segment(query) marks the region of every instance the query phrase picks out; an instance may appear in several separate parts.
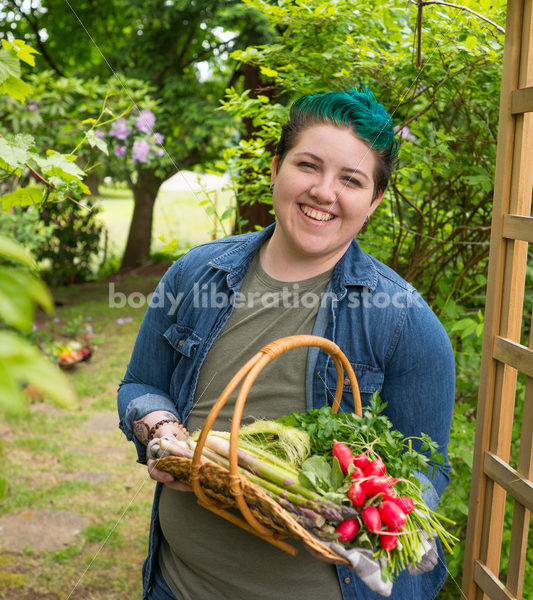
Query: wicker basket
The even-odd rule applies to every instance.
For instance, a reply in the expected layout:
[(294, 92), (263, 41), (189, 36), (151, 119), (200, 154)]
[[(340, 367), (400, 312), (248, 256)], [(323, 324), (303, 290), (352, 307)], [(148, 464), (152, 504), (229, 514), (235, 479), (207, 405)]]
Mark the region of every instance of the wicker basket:
[[(252, 483), (238, 471), (237, 454), (238, 434), (245, 402), (253, 382), (264, 366), (275, 358), (291, 349), (304, 346), (316, 346), (329, 353), (333, 359), (337, 375), (336, 393), (332, 407), (333, 413), (338, 411), (342, 395), (345, 370), (351, 384), (355, 411), (360, 417), (362, 413), (359, 388), (355, 374), (347, 358), (336, 344), (325, 338), (309, 335), (297, 335), (278, 339), (265, 346), (238, 371), (225, 388), (208, 415), (201, 431), (192, 460), (174, 456), (157, 459), (156, 468), (171, 473), (178, 480), (191, 485), (200, 505), (293, 555), (299, 551), (283, 539), (288, 537), (297, 538), (316, 556), (328, 561), (343, 564), (347, 562), (305, 529), (284, 509), (258, 486)], [(230, 470), (209, 462), (201, 462), (201, 455), (207, 436), (221, 409), (244, 377), (234, 408), (230, 437)], [(235, 512), (233, 508), (239, 508), (242, 517)]]

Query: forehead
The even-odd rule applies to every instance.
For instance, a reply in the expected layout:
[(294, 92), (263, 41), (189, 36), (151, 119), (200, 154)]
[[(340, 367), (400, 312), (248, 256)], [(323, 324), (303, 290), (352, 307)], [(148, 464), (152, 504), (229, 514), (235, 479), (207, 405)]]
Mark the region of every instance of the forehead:
[(331, 124), (317, 124), (308, 127), (301, 131), (295, 144), (289, 151), (289, 155), (311, 154), (320, 160), (343, 169), (358, 169), (372, 174), (376, 163), (376, 157), (374, 152), (366, 141), (361, 140), (350, 127)]

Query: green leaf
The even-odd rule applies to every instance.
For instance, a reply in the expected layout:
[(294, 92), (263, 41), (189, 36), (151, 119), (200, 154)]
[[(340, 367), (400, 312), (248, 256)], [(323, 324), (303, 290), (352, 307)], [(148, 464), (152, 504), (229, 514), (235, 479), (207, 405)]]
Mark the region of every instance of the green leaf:
[(6, 212), (15, 206), (26, 206), (38, 204), (41, 200), (42, 196), (42, 191), (36, 187), (29, 186), (29, 187), (20, 188), (11, 193), (5, 194), (0, 197), (0, 203), (2, 208), (2, 212)]
[(465, 48), (470, 51), (474, 49), (477, 45), (478, 41), (476, 37), (471, 35), (469, 35), (466, 39), (464, 43)]
[(0, 235), (0, 256), (22, 263), (28, 266), (32, 269), (36, 267), (35, 261), (33, 259), (27, 252), (23, 246), (17, 242), (7, 237)]
[(261, 74), (265, 75), (267, 77), (275, 77), (279, 74), (278, 73), (277, 71), (268, 67), (262, 66), (261, 65), (260, 70)]
[(34, 139), (31, 135), (25, 134), (18, 134), (14, 135), (10, 134), (6, 134), (5, 136), (0, 137), (0, 157), (7, 165), (13, 169), (23, 168), (30, 155), (29, 150), (34, 144)]
[(27, 44), (24, 40), (16, 39), (11, 42), (7, 40), (2, 39), (2, 46), (7, 49), (11, 49), (15, 50), (18, 58), (23, 61), (32, 66), (35, 66), (35, 58), (32, 54), (40, 54), (39, 52)]
[[(68, 378), (34, 346), (21, 336), (13, 332), (5, 331), (0, 331), (0, 362), (4, 369), (4, 376), (9, 381), (13, 381), (20, 385), (30, 384), (57, 404), (66, 408), (77, 408), (77, 402), (74, 390)], [(0, 407), (5, 406), (9, 399), (2, 395), (2, 388), (0, 388)]]
[(0, 266), (0, 318), (11, 326), (24, 331), (29, 331), (32, 324), (36, 303), (40, 304), (47, 312), (53, 312), (54, 304), (50, 293), (44, 282), (31, 273), (8, 267)]
[(65, 181), (79, 180), (84, 176), (84, 172), (76, 164), (70, 160), (68, 155), (60, 154), (49, 150), (47, 158), (34, 157), (34, 159), (45, 174), (50, 177), (56, 176)]
[(10, 77), (20, 77), (21, 73), (20, 66), (20, 62), (15, 52), (11, 49), (3, 48), (0, 52), (0, 83), (2, 83)]
[(24, 103), (28, 95), (30, 95), (33, 91), (33, 87), (23, 81), (19, 78), (15, 77), (8, 77), (0, 86), (0, 94), (6, 94), (11, 96), (20, 102)]
[(108, 156), (108, 147), (106, 142), (102, 139), (97, 136), (95, 131), (91, 129), (86, 133), (86, 137), (88, 142), (91, 147), (96, 147), (102, 151)]

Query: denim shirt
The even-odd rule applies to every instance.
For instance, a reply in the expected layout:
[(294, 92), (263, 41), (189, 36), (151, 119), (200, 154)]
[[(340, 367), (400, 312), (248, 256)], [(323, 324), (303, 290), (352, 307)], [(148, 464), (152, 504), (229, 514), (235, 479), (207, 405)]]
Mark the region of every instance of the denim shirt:
[[(418, 437), (422, 431), (437, 442), (445, 458), (444, 465), (435, 469), (430, 480), (422, 473), (417, 474), (425, 486), (424, 500), (434, 510), (449, 480), (447, 452), (454, 398), (455, 374), (452, 348), (444, 328), (416, 290), (393, 271), (363, 251), (354, 240), (336, 266), (318, 312), (313, 333), (333, 340), (347, 356), (357, 375), (363, 406), (376, 390), (387, 404), (385, 413), (403, 435)], [(196, 247), (178, 260), (167, 272), (158, 285), (142, 323), (125, 376), (119, 387), (118, 400), (120, 427), (128, 439), (136, 444), (139, 462), (146, 463), (146, 449), (133, 437), (132, 423), (150, 412), (162, 409), (173, 413), (185, 424), (192, 406), (200, 370), (208, 351), (233, 310), (232, 300), (238, 292), (252, 259), (273, 231), (273, 225), (262, 231), (218, 240)], [(333, 401), (336, 385), (335, 367), (330, 355), (317, 348), (310, 348), (306, 369), (306, 396), (308, 408), (316, 408)], [(412, 577), (405, 570), (396, 578), (390, 598), (394, 600), (422, 600), (434, 598), (443, 584), (447, 573), (442, 550), (439, 543), (440, 562), (432, 571)], [(155, 493), (149, 543), (149, 553), (143, 567), (144, 599), (149, 589), (161, 534), (158, 518), (158, 504), (161, 486), (158, 482)], [(377, 600), (383, 597), (372, 591), (345, 566), (336, 566), (344, 600)], [(345, 378), (340, 411), (353, 411), (353, 401), (350, 382)]]

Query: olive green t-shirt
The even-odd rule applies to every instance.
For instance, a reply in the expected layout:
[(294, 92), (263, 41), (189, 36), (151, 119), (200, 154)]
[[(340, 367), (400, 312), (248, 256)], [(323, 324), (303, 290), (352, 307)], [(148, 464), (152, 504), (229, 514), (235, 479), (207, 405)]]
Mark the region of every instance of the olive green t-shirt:
[[(198, 505), (194, 493), (178, 492), (164, 485), (160, 500), (159, 517), (164, 536), (159, 555), (163, 576), (179, 600), (342, 600), (335, 567), (312, 557), (297, 541), (289, 540), (301, 551), (294, 557)], [(331, 276), (331, 271), (307, 280), (287, 283), (275, 280), (264, 273), (257, 256), (252, 263), (244, 280), (233, 312), (209, 351), (201, 371), (188, 426), (190, 432), (200, 429), (213, 404), (229, 381), (243, 364), (269, 342), (288, 335), (311, 333), (323, 293)], [(307, 348), (298, 348), (280, 356), (264, 367), (255, 380), (246, 400), (243, 422), (257, 417), (276, 418), (292, 411), (305, 411), (305, 371)], [(212, 429), (229, 430), (238, 388), (228, 400)]]

